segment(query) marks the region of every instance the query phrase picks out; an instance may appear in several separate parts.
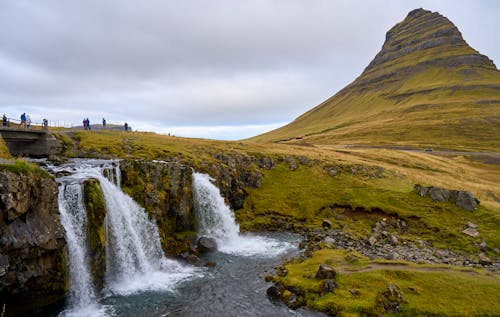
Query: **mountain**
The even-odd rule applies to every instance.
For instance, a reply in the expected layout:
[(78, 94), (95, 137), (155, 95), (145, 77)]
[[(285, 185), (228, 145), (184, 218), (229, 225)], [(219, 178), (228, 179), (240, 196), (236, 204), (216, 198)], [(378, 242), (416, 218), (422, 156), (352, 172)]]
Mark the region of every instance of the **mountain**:
[[(255, 137), (250, 140), (264, 142), (274, 142), (290, 138), (292, 142), (304, 142), (323, 145), (338, 144), (401, 145), (459, 149), (496, 150), (500, 149), (500, 72), (489, 58), (480, 54), (466, 43), (457, 27), (445, 17), (438, 13), (416, 8), (406, 18), (387, 32), (385, 42), (381, 50), (358, 78), (335, 95), (299, 117), (288, 125)], [(300, 135), (301, 140), (293, 140)]]

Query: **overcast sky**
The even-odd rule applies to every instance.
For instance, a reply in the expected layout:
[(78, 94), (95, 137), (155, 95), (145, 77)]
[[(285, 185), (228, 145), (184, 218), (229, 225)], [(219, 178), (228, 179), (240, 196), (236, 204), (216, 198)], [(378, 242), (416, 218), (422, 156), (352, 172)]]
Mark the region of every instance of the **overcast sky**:
[(246, 0), (113, 1), (91, 0), (80, 1), (18, 0), (0, 0), (0, 111), (16, 119), (25, 111), (35, 122), (47, 117), (52, 123), (79, 125), (85, 116), (93, 123), (100, 123), (103, 116), (111, 123), (123, 124), (126, 120), (134, 129), (186, 136), (233, 140), (249, 137), (284, 125), (332, 95), (356, 78), (381, 48), (387, 31), (413, 9), (421, 7), (443, 14), (455, 23), (471, 46), (489, 57), (498, 65), (500, 61), (500, 1), (424, 1)]

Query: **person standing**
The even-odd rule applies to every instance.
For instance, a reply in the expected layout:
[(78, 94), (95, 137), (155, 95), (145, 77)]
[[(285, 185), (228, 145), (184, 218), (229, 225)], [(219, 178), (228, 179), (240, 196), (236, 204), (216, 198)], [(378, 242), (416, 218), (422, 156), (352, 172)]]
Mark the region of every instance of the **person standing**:
[(3, 113), (2, 124), (5, 128), (6, 127), (8, 126), (8, 119), (5, 113), (4, 115)]
[(28, 115), (26, 116), (27, 128), (30, 128), (31, 126), (31, 121), (32, 123), (30, 116)]
[(87, 130), (90, 130), (90, 122), (88, 117), (86, 120), (86, 124)]
[(102, 122), (103, 127), (106, 127), (106, 119), (104, 118), (103, 117)]
[(24, 112), (20, 117), (21, 121), (20, 128), (26, 127), (26, 115)]
[(43, 120), (43, 128), (44, 130), (48, 130), (48, 121), (45, 117)]
[(126, 121), (124, 125), (124, 130), (127, 131), (128, 131), (128, 124)]
[(87, 126), (87, 122), (85, 118), (82, 120), (83, 128), (85, 131), (87, 129), (86, 124)]

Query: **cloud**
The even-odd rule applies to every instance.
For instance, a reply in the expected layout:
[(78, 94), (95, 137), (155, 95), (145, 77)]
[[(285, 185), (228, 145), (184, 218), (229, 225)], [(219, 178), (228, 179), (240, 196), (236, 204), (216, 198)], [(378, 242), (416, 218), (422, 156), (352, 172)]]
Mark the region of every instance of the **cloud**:
[(59, 1), (53, 0), (35, 1), (0, 1), (0, 107), (15, 114), (29, 110), (34, 116), (47, 116), (61, 122), (79, 124), (84, 115), (100, 121), (103, 116), (117, 122), (148, 122), (160, 132), (162, 126), (186, 126), (185, 134), (199, 126), (199, 131), (209, 131), (208, 127), (248, 127), (273, 125), (277, 122), (288, 122), (332, 95), (357, 77), (382, 46), (387, 30), (406, 16), (407, 12), (416, 7), (438, 10), (455, 22), (470, 44), (495, 60), (499, 58), (500, 49), (495, 32), (500, 26), (494, 14), (500, 5), (490, 2), (450, 1), (377, 1), (279, 0), (231, 1), (215, 0), (208, 3), (202, 0), (170, 1), (151, 0), (140, 4), (134, 1)]

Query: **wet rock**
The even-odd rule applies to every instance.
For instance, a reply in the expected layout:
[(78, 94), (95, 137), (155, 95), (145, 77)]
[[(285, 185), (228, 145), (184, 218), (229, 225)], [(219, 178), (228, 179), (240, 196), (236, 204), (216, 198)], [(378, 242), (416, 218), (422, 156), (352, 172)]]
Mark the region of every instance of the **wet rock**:
[(325, 264), (321, 264), (315, 276), (316, 279), (335, 279), (336, 275), (337, 275), (336, 271), (332, 267)]
[(474, 211), (480, 203), (479, 200), (474, 197), (470, 192), (466, 191), (460, 191), (456, 199), (456, 205), (461, 208), (468, 211)]
[(266, 293), (269, 299), (273, 301), (280, 301), (285, 290), (285, 288), (281, 282), (279, 282), (274, 285), (270, 287), (266, 290)]
[(206, 237), (202, 237), (198, 239), (197, 244), (197, 249), (200, 253), (204, 253), (216, 251), (217, 249), (217, 244), (215, 239), (214, 238)]
[(392, 284), (388, 284), (385, 290), (381, 291), (377, 294), (374, 312), (377, 315), (382, 315), (385, 313), (393, 314), (400, 313), (402, 308), (402, 304), (405, 302), (401, 292), (398, 286)]

